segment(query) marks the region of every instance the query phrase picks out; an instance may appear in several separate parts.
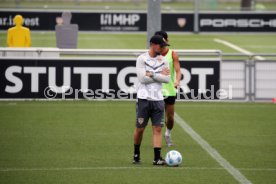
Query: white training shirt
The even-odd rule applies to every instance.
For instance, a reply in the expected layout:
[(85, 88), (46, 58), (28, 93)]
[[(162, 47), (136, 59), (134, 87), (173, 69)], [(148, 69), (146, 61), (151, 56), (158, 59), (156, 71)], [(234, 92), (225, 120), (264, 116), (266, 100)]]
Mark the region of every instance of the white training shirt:
[[(136, 70), (138, 79), (137, 94), (137, 98), (141, 99), (145, 99), (153, 101), (159, 101), (163, 100), (162, 87), (162, 83), (168, 83), (170, 80), (170, 75), (166, 76), (162, 74), (161, 73), (161, 72), (163, 68), (168, 68), (169, 70), (169, 66), (168, 62), (164, 56), (160, 55), (159, 55), (155, 57), (151, 57), (148, 52), (142, 54), (137, 58), (136, 65)], [(150, 77), (146, 76), (146, 71), (152, 72), (154, 73), (154, 77)]]

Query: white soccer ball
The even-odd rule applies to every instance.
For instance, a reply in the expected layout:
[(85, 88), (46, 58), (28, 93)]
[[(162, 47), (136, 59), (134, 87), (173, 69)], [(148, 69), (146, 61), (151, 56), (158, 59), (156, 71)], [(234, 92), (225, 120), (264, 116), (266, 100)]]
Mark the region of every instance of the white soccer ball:
[(166, 155), (165, 160), (168, 166), (179, 166), (182, 162), (182, 155), (177, 151), (175, 150), (171, 150), (173, 151), (169, 151)]

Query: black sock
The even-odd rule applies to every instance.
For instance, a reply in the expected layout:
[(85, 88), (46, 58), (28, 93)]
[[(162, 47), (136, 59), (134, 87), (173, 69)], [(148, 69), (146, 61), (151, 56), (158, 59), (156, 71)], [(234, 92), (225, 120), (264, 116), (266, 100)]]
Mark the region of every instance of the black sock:
[(135, 143), (134, 146), (134, 157), (136, 158), (140, 158), (140, 144), (136, 145)]
[(154, 150), (154, 160), (159, 160), (161, 157), (161, 148), (157, 147), (155, 147)]

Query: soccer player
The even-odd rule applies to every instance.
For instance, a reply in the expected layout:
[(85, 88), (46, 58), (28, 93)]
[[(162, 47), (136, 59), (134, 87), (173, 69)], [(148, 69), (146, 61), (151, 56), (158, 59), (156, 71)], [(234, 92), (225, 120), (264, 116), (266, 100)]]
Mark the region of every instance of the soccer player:
[(142, 54), (137, 58), (136, 65), (136, 70), (139, 83), (137, 87), (136, 119), (136, 127), (134, 133), (134, 155), (133, 164), (140, 164), (140, 146), (142, 141), (144, 130), (148, 123), (149, 119), (151, 119), (152, 124), (154, 156), (153, 165), (164, 165), (165, 162), (161, 156), (162, 138), (162, 128), (164, 124), (164, 103), (162, 91), (162, 83), (168, 83), (170, 80), (170, 75), (169, 66), (166, 58), (160, 55), (162, 48), (168, 46), (168, 45), (162, 36), (156, 35), (158, 36), (153, 36), (150, 40), (150, 47), (148, 52)]
[[(171, 132), (174, 126), (174, 106), (176, 98), (177, 89), (179, 86), (181, 78), (181, 74), (180, 67), (179, 58), (176, 52), (175, 52), (167, 47), (163, 47), (161, 53), (164, 57), (165, 56), (169, 63), (170, 75), (170, 79), (169, 83), (163, 84), (163, 92), (165, 104), (165, 108), (166, 120), (165, 119), (166, 124), (166, 128), (165, 135), (164, 135), (166, 143), (168, 147), (172, 146), (173, 144), (171, 137)], [(155, 33), (155, 35), (159, 35), (163, 37), (166, 41), (168, 44), (168, 34), (164, 31), (159, 31)]]

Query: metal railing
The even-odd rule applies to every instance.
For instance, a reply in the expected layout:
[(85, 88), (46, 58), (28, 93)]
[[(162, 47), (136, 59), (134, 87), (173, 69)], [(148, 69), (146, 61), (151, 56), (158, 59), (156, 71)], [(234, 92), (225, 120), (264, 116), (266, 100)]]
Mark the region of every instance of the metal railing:
[[(27, 53), (36, 53), (36, 56), (39, 57), (43, 55), (45, 52), (45, 54), (54, 52), (64, 56), (68, 56), (72, 55), (77, 56), (88, 56), (86, 55), (95, 56), (137, 56), (147, 51), (146, 49), (69, 49), (47, 48), (12, 48), (0, 47), (0, 56), (5, 57), (9, 55), (6, 53), (20, 53), (18, 52)], [(175, 50), (178, 54), (180, 56), (215, 56), (220, 57), (222, 54), (220, 50)]]
[[(147, 49), (69, 49), (47, 48), (34, 48), (36, 47), (28, 48), (14, 48), (0, 47), (0, 56), (5, 57), (9, 57), (7, 53), (36, 53), (35, 57), (47, 57), (47, 53), (56, 53), (60, 56), (114, 56), (135, 57), (147, 51)], [(174, 50), (180, 57), (193, 56), (210, 56), (227, 58), (232, 57), (247, 57), (249, 61), (250, 60), (254, 59), (254, 58), (259, 56), (266, 57), (276, 57), (276, 53), (254, 53), (250, 54), (238, 53), (223, 53), (223, 52), (219, 50), (203, 49), (174, 49)]]

